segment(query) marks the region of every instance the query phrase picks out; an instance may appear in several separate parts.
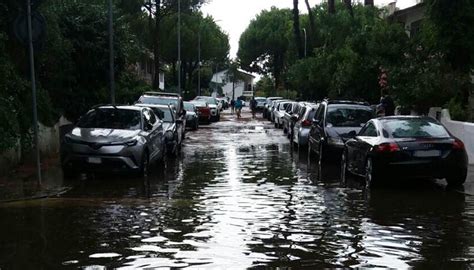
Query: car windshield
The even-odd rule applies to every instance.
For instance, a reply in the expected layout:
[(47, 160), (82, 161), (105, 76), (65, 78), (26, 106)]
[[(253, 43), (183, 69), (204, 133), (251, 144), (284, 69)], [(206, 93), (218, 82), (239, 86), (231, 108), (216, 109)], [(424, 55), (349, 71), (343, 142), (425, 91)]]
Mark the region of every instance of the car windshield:
[(178, 99), (174, 98), (161, 97), (153, 96), (142, 96), (138, 101), (138, 103), (146, 104), (165, 105), (173, 105), (176, 107), (178, 104)]
[(390, 136), (394, 138), (422, 138), (426, 137), (431, 138), (446, 138), (450, 137), (449, 133), (446, 130), (442, 125), (430, 119), (392, 119), (383, 121), (384, 135), (386, 132)]
[(119, 109), (111, 108), (98, 108), (92, 111), (91, 111), (82, 117), (81, 118), (77, 126), (81, 128), (98, 128), (113, 129), (136, 130), (141, 129), (141, 118), (140, 111), (136, 110)]
[(167, 122), (174, 122), (174, 119), (172, 113), (170, 109), (152, 107), (151, 109), (153, 110), (155, 114), (159, 116), (162, 121)]
[(374, 113), (370, 108), (355, 106), (329, 106), (327, 116), (326, 122), (328, 126), (329, 125), (336, 127), (359, 127), (365, 124), (366, 122), (374, 117)]
[(185, 104), (184, 102), (184, 108), (186, 111), (193, 112), (195, 111), (195, 106), (191, 103), (186, 102)]

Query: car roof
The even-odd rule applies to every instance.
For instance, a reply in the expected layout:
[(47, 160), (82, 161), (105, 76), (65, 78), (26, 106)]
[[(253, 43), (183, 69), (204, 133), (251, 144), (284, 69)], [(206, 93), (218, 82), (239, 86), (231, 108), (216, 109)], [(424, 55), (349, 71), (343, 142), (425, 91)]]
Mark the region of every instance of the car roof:
[(174, 98), (178, 98), (182, 97), (180, 95), (176, 93), (160, 92), (148, 91), (150, 92), (145, 92), (144, 95), (148, 96), (165, 97)]
[(421, 116), (403, 115), (398, 115), (394, 116), (386, 116), (377, 118), (375, 119), (381, 121), (400, 120), (419, 119), (435, 121), (437, 121), (437, 120), (431, 117), (425, 116)]
[(117, 109), (130, 110), (134, 110), (139, 111), (143, 108), (137, 106), (131, 105), (109, 105), (101, 104), (93, 107), (92, 109)]
[(157, 108), (162, 109), (171, 109), (170, 106), (166, 105), (150, 104), (145, 104), (137, 103), (136, 106), (141, 107)]
[(325, 102), (329, 105), (330, 104), (340, 104), (355, 105), (359, 105), (370, 106), (370, 104), (366, 102), (362, 101), (344, 100), (326, 100), (322, 101)]

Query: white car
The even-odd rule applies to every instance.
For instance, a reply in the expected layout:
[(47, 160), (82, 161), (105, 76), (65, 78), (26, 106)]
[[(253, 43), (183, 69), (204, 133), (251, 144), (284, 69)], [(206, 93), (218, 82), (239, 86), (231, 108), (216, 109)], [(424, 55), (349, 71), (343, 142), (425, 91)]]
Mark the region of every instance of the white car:
[(285, 102), (280, 102), (273, 112), (274, 116), (274, 119), (275, 127), (280, 128), (281, 128), (283, 123), (282, 119), (284, 115), (286, 108), (293, 102), (291, 101), (283, 101)]
[(222, 104), (216, 98), (209, 96), (198, 96), (193, 100), (203, 100), (207, 102), (209, 106), (211, 113), (211, 121), (216, 121), (214, 122), (220, 121), (220, 113), (222, 108)]

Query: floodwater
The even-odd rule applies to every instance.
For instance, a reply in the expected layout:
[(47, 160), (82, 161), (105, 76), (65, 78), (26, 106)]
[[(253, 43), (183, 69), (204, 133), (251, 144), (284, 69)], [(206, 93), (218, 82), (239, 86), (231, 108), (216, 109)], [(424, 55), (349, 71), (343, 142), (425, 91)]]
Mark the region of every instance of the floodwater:
[(280, 130), (276, 130), (265, 120), (222, 121), (188, 133), (181, 157), (169, 161), (165, 171), (155, 170), (146, 180), (122, 176), (98, 176), (67, 182), (73, 188), (61, 197), (0, 204), (0, 269), (120, 269), (189, 268), (238, 269), (272, 267), (291, 267), (297, 269), (384, 267), (392, 268), (465, 269), (474, 267), (474, 198), (454, 190), (447, 190), (440, 181), (406, 182), (368, 191), (357, 178), (344, 185), (339, 182), (338, 164), (325, 164), (321, 175), (316, 164), (307, 158), (306, 151), (293, 149)]

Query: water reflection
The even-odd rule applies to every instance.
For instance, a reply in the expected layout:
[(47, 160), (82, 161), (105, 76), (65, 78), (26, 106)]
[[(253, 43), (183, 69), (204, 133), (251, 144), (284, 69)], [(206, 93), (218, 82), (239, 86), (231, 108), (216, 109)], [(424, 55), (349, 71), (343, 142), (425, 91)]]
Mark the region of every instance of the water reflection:
[(430, 181), (419, 184), (407, 184), (379, 189), (367, 192), (356, 179), (347, 185), (340, 185), (338, 164), (325, 164), (323, 174), (319, 175), (317, 162), (308, 162), (306, 151), (292, 149), (280, 132), (255, 120), (246, 124), (223, 122), (190, 135), (181, 158), (170, 160), (165, 170), (155, 170), (147, 179), (124, 178), (116, 176), (104, 176), (86, 179), (64, 197), (60, 198), (0, 205), (0, 268), (68, 268), (101, 269), (110, 268), (131, 269), (165, 267), (170, 268), (237, 268), (286, 267), (315, 269), (341, 267), (438, 268), (469, 267), (474, 258), (473, 231), (473, 199), (452, 191), (447, 191)]

